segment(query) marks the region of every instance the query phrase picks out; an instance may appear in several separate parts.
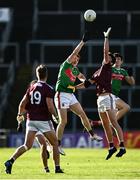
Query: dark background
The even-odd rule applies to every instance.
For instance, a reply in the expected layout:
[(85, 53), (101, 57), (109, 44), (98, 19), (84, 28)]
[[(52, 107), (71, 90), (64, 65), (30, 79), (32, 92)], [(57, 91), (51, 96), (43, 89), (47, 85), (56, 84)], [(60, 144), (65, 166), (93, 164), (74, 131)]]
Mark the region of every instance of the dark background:
[[(138, 0), (129, 1), (127, 0), (119, 0), (115, 1), (111, 0), (82, 0), (84, 1), (74, 0), (30, 0), (26, 1), (20, 0), (0, 0), (0, 7), (8, 7), (11, 11), (11, 16), (10, 25), (8, 28), (8, 38), (6, 41), (6, 45), (4, 47), (5, 40), (3, 40), (3, 32), (5, 32), (8, 23), (4, 23), (0, 22), (0, 60), (0, 91), (1, 95), (0, 118), (0, 128), (12, 129), (16, 129), (17, 124), (16, 117), (18, 105), (29, 83), (34, 77), (34, 67), (40, 63), (45, 63), (48, 65), (49, 75), (48, 83), (55, 87), (58, 71), (60, 63), (64, 61), (79, 41), (85, 29), (89, 29), (93, 32), (91, 41), (83, 48), (81, 54), (82, 58), (78, 68), (88, 77), (98, 67), (102, 60), (103, 42), (103, 31), (106, 31), (109, 26), (113, 27), (110, 37), (110, 48), (112, 52), (119, 52), (123, 55), (125, 64), (124, 66), (132, 68), (136, 79), (136, 87), (131, 87), (124, 83), (124, 85), (120, 96), (131, 105), (131, 110), (120, 123), (124, 130), (138, 130), (140, 127), (139, 119), (140, 111), (140, 86), (140, 78), (139, 80), (140, 71), (140, 9)], [(93, 87), (87, 90), (78, 91), (77, 95), (87, 114), (91, 119), (95, 120), (99, 119), (96, 107), (96, 101), (95, 88)], [(82, 126), (78, 118), (71, 113), (69, 113), (69, 122), (67, 126), (67, 131), (73, 131), (80, 130)], [(88, 9), (94, 9), (97, 14), (96, 20), (92, 23), (88, 23), (84, 21), (83, 14)], [(12, 73), (8, 74), (9, 65), (13, 63)], [(14, 74), (14, 80), (12, 83), (8, 83), (13, 74)]]

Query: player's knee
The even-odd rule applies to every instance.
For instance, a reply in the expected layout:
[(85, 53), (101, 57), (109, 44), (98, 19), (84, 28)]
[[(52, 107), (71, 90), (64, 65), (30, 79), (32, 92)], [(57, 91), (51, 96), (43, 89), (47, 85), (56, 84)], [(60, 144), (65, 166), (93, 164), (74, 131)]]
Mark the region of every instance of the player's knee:
[(127, 103), (125, 106), (125, 108), (126, 112), (130, 111), (130, 107)]
[(32, 148), (30, 147), (32, 146), (28, 146), (24, 144), (23, 146), (26, 152), (27, 151)]
[(59, 125), (62, 127), (65, 127), (67, 123), (67, 120), (62, 120), (64, 121), (61, 121)]

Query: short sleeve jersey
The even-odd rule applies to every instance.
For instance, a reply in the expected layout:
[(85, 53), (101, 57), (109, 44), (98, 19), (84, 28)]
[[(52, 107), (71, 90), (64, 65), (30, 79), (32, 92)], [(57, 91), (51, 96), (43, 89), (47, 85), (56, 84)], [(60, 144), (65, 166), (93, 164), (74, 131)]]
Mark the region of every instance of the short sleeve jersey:
[(110, 63), (106, 64), (102, 64), (101, 68), (100, 68), (94, 73), (92, 77), (95, 81), (96, 88), (96, 92), (97, 96), (98, 96), (103, 93), (110, 93), (112, 92), (111, 87), (111, 67)]
[(32, 85), (27, 89), (26, 94), (28, 98), (28, 102), (29, 101), (26, 107), (27, 113), (27, 119), (30, 120), (43, 121), (47, 121), (51, 119), (51, 115), (48, 109), (46, 102), (46, 98), (54, 98), (54, 91), (51, 86), (50, 86), (46, 83), (41, 81)]
[(128, 74), (126, 70), (122, 68), (119, 68), (119, 69), (115, 67), (112, 67), (112, 93), (117, 96), (119, 95), (122, 83), (122, 81), (126, 78), (124, 77), (128, 76)]
[(58, 77), (55, 90), (61, 92), (73, 93), (73, 90), (68, 88), (66, 88), (70, 85), (74, 86), (75, 82), (77, 77), (80, 73), (78, 68), (73, 66), (72, 64), (68, 62), (68, 60), (67, 60), (65, 61), (61, 64), (58, 75)]

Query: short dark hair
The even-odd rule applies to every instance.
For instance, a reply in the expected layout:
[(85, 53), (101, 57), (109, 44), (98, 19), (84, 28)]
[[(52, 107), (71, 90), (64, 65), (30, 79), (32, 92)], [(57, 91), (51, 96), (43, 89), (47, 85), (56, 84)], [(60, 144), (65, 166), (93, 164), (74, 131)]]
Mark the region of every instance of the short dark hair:
[(41, 65), (37, 66), (36, 70), (36, 74), (39, 79), (43, 79), (47, 77), (48, 73), (47, 66), (44, 64), (39, 64)]
[(115, 53), (113, 53), (114, 57), (117, 58), (115, 57), (120, 57), (122, 62), (123, 60), (122, 54), (121, 56), (118, 52)]
[(114, 64), (116, 60), (114, 56), (111, 52), (108, 52), (108, 54), (112, 59), (112, 63)]

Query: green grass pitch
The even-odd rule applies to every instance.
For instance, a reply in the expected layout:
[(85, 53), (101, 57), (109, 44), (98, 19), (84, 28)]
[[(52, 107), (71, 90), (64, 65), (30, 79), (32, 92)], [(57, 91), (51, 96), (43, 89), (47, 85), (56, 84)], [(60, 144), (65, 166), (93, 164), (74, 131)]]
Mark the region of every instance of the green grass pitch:
[(52, 154), (49, 160), (50, 173), (44, 173), (42, 162), (40, 158), (40, 148), (34, 148), (27, 152), (17, 160), (13, 166), (12, 174), (5, 174), (5, 170), (4, 163), (7, 159), (9, 159), (12, 154), (15, 150), (14, 148), (0, 148), (0, 179), (140, 179), (140, 149), (127, 149), (127, 153), (121, 158), (118, 158), (113, 155), (112, 158), (107, 161), (105, 158), (107, 154), (107, 149), (87, 149), (83, 148), (79, 149), (65, 149), (66, 156), (61, 156), (61, 166), (65, 173), (63, 174), (54, 174), (54, 168), (52, 158)]

